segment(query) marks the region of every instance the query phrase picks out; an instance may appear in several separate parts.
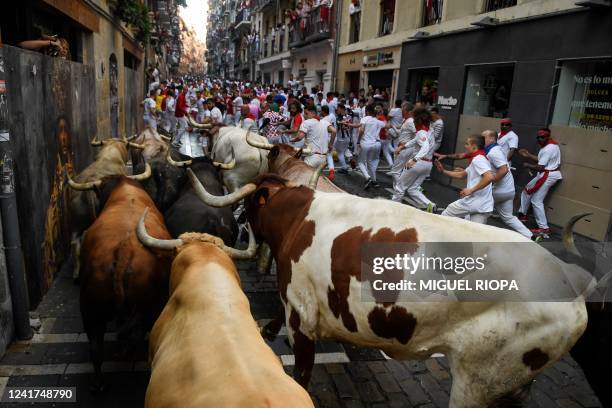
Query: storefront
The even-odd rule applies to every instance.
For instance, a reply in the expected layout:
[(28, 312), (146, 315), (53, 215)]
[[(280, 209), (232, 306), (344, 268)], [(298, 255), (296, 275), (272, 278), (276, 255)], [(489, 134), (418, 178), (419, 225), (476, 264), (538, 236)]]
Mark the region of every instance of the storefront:
[(378, 90), (382, 93), (386, 89), (389, 95), (389, 102), (392, 102), (397, 94), (397, 86), (399, 75), (399, 71), (401, 59), (401, 47), (392, 47), (394, 48), (381, 49), (373, 51), (363, 51), (362, 69), (365, 79), (364, 88), (372, 87), (374, 91)]
[[(487, 29), (477, 29), (404, 43), (402, 51), (402, 69), (398, 83), (398, 96), (438, 106), (445, 120), (445, 133), (441, 151), (448, 152), (462, 149), (465, 137), (488, 128), (499, 130), (499, 118), (511, 117), (522, 148), (537, 152), (535, 134), (539, 127), (550, 126), (562, 149), (564, 181), (556, 187), (547, 205), (550, 222), (561, 225), (577, 212), (592, 212), (592, 216), (577, 224), (576, 231), (598, 240), (608, 238), (612, 203), (612, 52), (609, 40), (612, 35), (612, 10), (593, 11), (581, 9), (572, 13), (510, 23)], [(515, 155), (513, 164), (518, 185), (524, 185), (530, 176), (522, 167), (521, 158)]]
[(364, 88), (364, 79), (362, 71), (363, 53), (359, 51), (339, 55), (338, 61), (337, 78), (337, 84), (336, 88), (338, 91), (347, 95), (351, 92), (353, 92), (357, 95), (360, 88)]
[(332, 62), (333, 58), (332, 49), (329, 41), (325, 40), (300, 48), (292, 49), (292, 72), (295, 78), (301, 81), (309, 91), (314, 87), (323, 84), (323, 88), (325, 92), (331, 90), (332, 74)]

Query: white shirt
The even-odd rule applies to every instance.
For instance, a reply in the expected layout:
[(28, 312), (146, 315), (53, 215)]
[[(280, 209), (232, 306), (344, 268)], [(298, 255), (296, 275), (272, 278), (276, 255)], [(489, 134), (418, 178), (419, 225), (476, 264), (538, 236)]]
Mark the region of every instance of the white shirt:
[(205, 100), (202, 98), (201, 98), (197, 100), (196, 104), (198, 112), (198, 116), (199, 115), (203, 116), (204, 114), (205, 109), (204, 104)]
[(327, 105), (329, 109), (330, 114), (336, 115), (335, 114), (336, 109), (338, 105), (338, 103), (337, 98), (333, 98), (331, 101), (327, 101), (325, 98), (321, 103), (322, 107), (323, 106)]
[(395, 127), (400, 127), (402, 124), (403, 120), (401, 108), (400, 108), (394, 107), (396, 108), (393, 108), (389, 111), (388, 116), (390, 119), (391, 124)]
[(498, 138), (497, 142), (500, 147), (506, 156), (507, 157), (509, 152), (511, 148), (515, 149), (518, 148), (518, 135), (511, 130), (507, 134), (502, 137), (501, 132), (498, 134)]
[(385, 127), (385, 123), (379, 120), (372, 116), (366, 116), (359, 121), (364, 129), (362, 138), (360, 143), (363, 145), (371, 145), (375, 143), (380, 140), (379, 137), (380, 130)]
[(431, 160), (433, 156), (434, 148), (434, 141), (432, 128), (427, 131), (425, 130), (420, 130), (416, 133), (415, 140), (416, 144), (419, 148), (413, 160), (417, 160), (424, 159)]
[(410, 118), (404, 120), (400, 128), (400, 136), (398, 140), (399, 143), (404, 143), (405, 146), (408, 147), (407, 145), (413, 140), (416, 134), (416, 129), (414, 124), (414, 120), (411, 116)]
[[(492, 188), (491, 183), (485, 187), (475, 192), (468, 196), (461, 199), (470, 209), (473, 213), (487, 213), (493, 211), (494, 203), (492, 195)], [(488, 171), (492, 171), (490, 163), (486, 157), (482, 155), (477, 155), (466, 169), (467, 173), (467, 187), (471, 188), (477, 185), (480, 181), (483, 175)]]
[(173, 96), (169, 95), (166, 98), (166, 112), (173, 113), (175, 112), (175, 99)]
[(151, 111), (151, 109), (155, 109), (156, 105), (156, 104), (155, 100), (149, 97), (147, 97), (144, 101), (144, 111), (143, 118), (146, 119), (152, 119), (153, 117)]
[(215, 106), (210, 112), (210, 117), (213, 123), (222, 123), (223, 121), (223, 117), (222, 113), (219, 108)]
[(561, 164), (561, 155), (559, 145), (551, 143), (541, 148), (538, 154), (538, 165), (544, 166), (545, 170), (555, 170), (559, 168)]
[(324, 120), (330, 123), (332, 125), (330, 126), (336, 127), (336, 118), (335, 114), (330, 113), (330, 114), (322, 118), (322, 120)]
[(498, 194), (505, 193), (514, 192), (515, 190), (513, 177), (507, 159), (507, 155), (505, 155), (502, 149), (497, 145), (490, 149), (487, 157), (491, 165), (492, 170), (494, 177), (496, 174), (498, 169), (505, 165), (508, 166), (508, 171), (504, 177), (493, 185), (493, 192)]
[(299, 131), (305, 133), (305, 144), (311, 147), (314, 153), (327, 154), (330, 139), (328, 129), (330, 123), (325, 120), (319, 120), (312, 118), (313, 119), (308, 119), (302, 122)]
[(352, 15), (356, 13), (361, 11), (360, 6), (357, 6), (357, 7), (351, 2), (349, 5), (349, 15)]
[(243, 105), (243, 101), (241, 96), (237, 96), (233, 101), (235, 112), (239, 112), (240, 111), (240, 107)]

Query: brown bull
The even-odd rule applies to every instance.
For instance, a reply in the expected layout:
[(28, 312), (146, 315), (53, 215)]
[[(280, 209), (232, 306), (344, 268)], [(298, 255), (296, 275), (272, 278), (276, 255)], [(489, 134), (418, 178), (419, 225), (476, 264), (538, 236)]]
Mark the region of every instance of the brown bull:
[(231, 258), (250, 258), (255, 252), (255, 240), (250, 230), (249, 249), (241, 251), (226, 247), (221, 239), (207, 234), (185, 233), (176, 240), (160, 240), (150, 236), (145, 227), (146, 211), (138, 225), (138, 235), (142, 243), (158, 249), (176, 249), (176, 257), (172, 265), (170, 280), (170, 299), (151, 331), (150, 344), (151, 377), (147, 391), (145, 403), (146, 408), (232, 407), (313, 407), (312, 402), (306, 391), (286, 374), (278, 358), (260, 336), (257, 325), (251, 314), (248, 300), (241, 288), (239, 275)]
[[(126, 163), (128, 159), (128, 146), (141, 147), (126, 140), (112, 139), (100, 141), (95, 138), (90, 142), (94, 146), (102, 147), (97, 154), (95, 161), (73, 179), (78, 184), (86, 184), (108, 176), (126, 174)], [(100, 210), (98, 198), (93, 191), (76, 189), (72, 192), (70, 200), (71, 248), (74, 261), (73, 277), (77, 279), (79, 268), (81, 235), (94, 221)]]
[(97, 182), (93, 187), (97, 187), (103, 208), (99, 216), (89, 229), (84, 239), (81, 256), (81, 283), (80, 306), (84, 327), (89, 339), (91, 355), (95, 371), (94, 390), (102, 390), (101, 367), (104, 355), (104, 335), (107, 323), (115, 318), (146, 331), (150, 328), (161, 311), (167, 298), (169, 270), (171, 260), (169, 252), (153, 252), (141, 245), (135, 233), (138, 219), (146, 207), (153, 208), (146, 227), (157, 236), (163, 238), (170, 238), (161, 214), (155, 209), (152, 200), (139, 184), (124, 176), (111, 176)]

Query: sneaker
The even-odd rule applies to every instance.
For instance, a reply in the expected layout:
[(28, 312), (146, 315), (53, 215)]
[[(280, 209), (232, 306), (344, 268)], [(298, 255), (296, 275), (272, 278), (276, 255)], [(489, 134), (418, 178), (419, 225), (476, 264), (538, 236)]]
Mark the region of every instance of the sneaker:
[(429, 203), (426, 209), (426, 212), (431, 213), (436, 213), (437, 209), (437, 208), (436, 204), (432, 203)]
[(368, 178), (365, 183), (363, 187), (363, 190), (367, 190), (370, 186), (372, 184), (372, 180), (369, 178)]
[(541, 236), (545, 238), (548, 238), (551, 231), (550, 232), (550, 228), (534, 228), (529, 230), (534, 234), (540, 235)]
[(519, 221), (524, 222), (528, 222), (528, 218), (527, 215), (519, 213), (518, 216)]
[(328, 179), (333, 182), (335, 178), (335, 169), (331, 169), (329, 170)]
[(531, 236), (531, 240), (537, 243), (541, 242), (543, 240), (543, 236), (541, 235), (537, 235), (535, 234)]

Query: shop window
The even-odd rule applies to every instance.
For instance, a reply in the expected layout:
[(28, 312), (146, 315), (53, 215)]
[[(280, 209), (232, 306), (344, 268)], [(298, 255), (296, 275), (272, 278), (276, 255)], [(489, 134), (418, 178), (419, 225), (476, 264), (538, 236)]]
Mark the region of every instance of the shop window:
[(427, 68), (425, 69), (420, 69), (410, 70), (409, 73), (408, 86), (406, 90), (406, 94), (410, 102), (420, 102), (430, 106), (437, 104), (439, 68)]
[(442, 19), (443, 0), (423, 0), (423, 17), (422, 26), (427, 26), (440, 23)]
[(518, 5), (517, 4), (517, 0), (486, 0), (485, 5), (484, 12), (488, 12), (510, 7)]
[(514, 69), (514, 65), (488, 65), (484, 66), (472, 66), (467, 68), (467, 76), (464, 94), (464, 99), (463, 114), (478, 116), (494, 117), (499, 118), (508, 116), (508, 111), (512, 86), (512, 82)]
[(552, 123), (558, 125), (583, 128), (591, 130), (612, 131), (612, 59), (606, 60), (574, 61), (562, 62), (555, 100), (553, 118)]
[(379, 32), (379, 36), (383, 36), (391, 34), (393, 32), (393, 28), (395, 12), (395, 0), (380, 0), (381, 16)]

